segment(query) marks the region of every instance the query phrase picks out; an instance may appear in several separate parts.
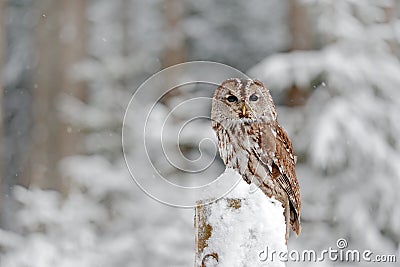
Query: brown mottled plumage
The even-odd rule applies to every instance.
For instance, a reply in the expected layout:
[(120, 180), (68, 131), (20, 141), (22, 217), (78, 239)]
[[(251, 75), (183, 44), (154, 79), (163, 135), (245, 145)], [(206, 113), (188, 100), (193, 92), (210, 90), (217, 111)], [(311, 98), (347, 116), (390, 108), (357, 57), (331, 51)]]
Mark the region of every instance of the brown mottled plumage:
[(260, 81), (247, 79), (229, 79), (221, 84), (216, 91), (213, 99), (211, 115), (212, 125), (217, 134), (220, 154), (226, 166), (236, 169), (247, 183), (254, 183), (269, 197), (274, 197), (281, 202), (285, 210), (286, 228), (286, 242), (289, 235), (289, 223), (297, 236), (301, 232), (300, 221), (300, 191), (295, 171), (295, 157), (293, 153), (292, 145), (286, 133), (278, 123), (275, 106), (269, 92)]

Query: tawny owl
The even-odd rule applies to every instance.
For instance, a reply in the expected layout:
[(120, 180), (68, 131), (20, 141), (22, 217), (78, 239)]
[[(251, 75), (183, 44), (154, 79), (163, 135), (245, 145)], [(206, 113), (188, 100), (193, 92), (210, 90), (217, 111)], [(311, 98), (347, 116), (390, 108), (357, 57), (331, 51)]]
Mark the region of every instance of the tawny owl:
[(260, 81), (248, 79), (229, 79), (222, 83), (217, 89), (214, 95), (211, 114), (212, 126), (217, 135), (220, 155), (226, 166), (236, 169), (247, 183), (254, 183), (269, 197), (274, 197), (281, 202), (285, 210), (284, 214), (286, 222), (286, 243), (288, 238), (290, 225), (297, 236), (301, 232), (300, 221), (300, 192), (295, 170), (295, 157), (293, 153), (292, 145), (286, 133), (278, 123), (276, 110), (270, 93)]

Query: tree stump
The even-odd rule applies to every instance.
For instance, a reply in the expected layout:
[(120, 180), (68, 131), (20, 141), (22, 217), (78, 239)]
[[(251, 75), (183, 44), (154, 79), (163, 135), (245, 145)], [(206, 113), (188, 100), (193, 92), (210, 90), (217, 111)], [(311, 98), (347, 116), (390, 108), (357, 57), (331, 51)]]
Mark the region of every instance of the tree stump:
[[(195, 267), (218, 266), (285, 266), (283, 261), (276, 255), (274, 260), (273, 258), (266, 259), (264, 254), (267, 252), (276, 251), (276, 253), (287, 251), (285, 240), (285, 224), (283, 216), (283, 207), (275, 200), (271, 200), (267, 197), (261, 196), (263, 203), (259, 203), (260, 196), (253, 198), (222, 198), (214, 201), (208, 200), (204, 200), (198, 201), (195, 210)], [(266, 215), (264, 208), (269, 210)]]

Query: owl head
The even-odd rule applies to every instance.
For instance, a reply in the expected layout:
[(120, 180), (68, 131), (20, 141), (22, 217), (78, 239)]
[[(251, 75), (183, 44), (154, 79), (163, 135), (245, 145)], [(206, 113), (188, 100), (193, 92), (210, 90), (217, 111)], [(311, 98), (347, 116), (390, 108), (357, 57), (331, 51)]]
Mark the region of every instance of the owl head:
[(220, 122), (223, 120), (229, 120), (252, 121), (260, 119), (271, 121), (276, 121), (276, 110), (271, 96), (267, 88), (263, 84), (263, 83), (257, 80), (245, 79), (228, 79), (219, 86), (216, 91), (213, 98), (211, 116), (213, 123)]

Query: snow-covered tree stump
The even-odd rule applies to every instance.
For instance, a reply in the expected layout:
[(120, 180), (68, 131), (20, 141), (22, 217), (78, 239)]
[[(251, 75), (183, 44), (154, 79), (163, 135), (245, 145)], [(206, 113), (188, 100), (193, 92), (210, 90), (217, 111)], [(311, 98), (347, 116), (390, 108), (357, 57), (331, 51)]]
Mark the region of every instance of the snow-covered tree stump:
[(224, 197), (214, 201), (206, 200), (202, 200), (198, 201), (195, 211), (195, 253), (196, 251), (195, 263), (195, 267), (212, 266), (285, 266), (283, 259), (287, 249), (285, 242), (285, 234), (286, 228), (283, 213), (283, 207), (279, 201), (267, 197), (257, 188), (250, 186), (239, 178), (238, 174), (232, 170), (228, 169), (223, 175), (230, 175), (232, 179), (240, 179), (239, 184), (228, 194)]

